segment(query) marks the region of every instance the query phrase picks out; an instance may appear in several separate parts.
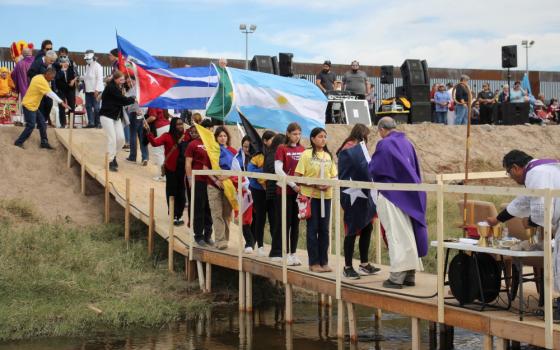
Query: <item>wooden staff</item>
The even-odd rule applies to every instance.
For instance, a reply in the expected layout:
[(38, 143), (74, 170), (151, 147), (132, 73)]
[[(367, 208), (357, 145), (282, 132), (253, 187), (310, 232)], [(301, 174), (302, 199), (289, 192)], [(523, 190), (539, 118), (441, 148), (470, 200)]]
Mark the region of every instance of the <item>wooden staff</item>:
[[(468, 181), (469, 169), (470, 148), (471, 144), (470, 135), (471, 137), (471, 129), (472, 107), (472, 96), (470, 88), (467, 84), (462, 84), (467, 91), (468, 95), (467, 106), (468, 110), (467, 123), (467, 129), (466, 142), (465, 149), (466, 147), (465, 160), (465, 175), (464, 184), (466, 185)], [(467, 193), (464, 194), (463, 213), (463, 228), (467, 227), (467, 203), (468, 197)], [(455, 95), (456, 85), (452, 91), (452, 96), (454, 100), (456, 105), (461, 103), (457, 100)], [(464, 234), (466, 237), (466, 230), (464, 230)]]

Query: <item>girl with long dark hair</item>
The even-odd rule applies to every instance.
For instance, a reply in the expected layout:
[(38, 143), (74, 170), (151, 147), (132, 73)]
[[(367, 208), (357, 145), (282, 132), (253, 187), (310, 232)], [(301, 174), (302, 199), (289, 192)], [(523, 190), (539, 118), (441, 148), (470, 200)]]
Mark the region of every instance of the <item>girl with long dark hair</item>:
[[(361, 275), (372, 275), (380, 270), (368, 262), (369, 247), (373, 228), (372, 223), (375, 213), (376, 213), (370, 190), (354, 189), (349, 189), (348, 196), (343, 195), (339, 201), (344, 211), (344, 226), (345, 230), (344, 247), (345, 266), (343, 273), (346, 278), (359, 279)], [(366, 181), (371, 181), (368, 169), (369, 154), (366, 147), (370, 130), (365, 124), (356, 124), (337, 151), (339, 179), (343, 180)], [(358, 235), (359, 241), (360, 264), (357, 273), (352, 264), (355, 242)], [(355, 195), (351, 194), (353, 190)], [(343, 192), (347, 190), (343, 188)]]
[[(275, 201), (276, 212), (275, 229), (273, 230), (272, 247), (269, 255), (273, 261), (280, 261), (282, 256), (282, 251), (281, 247), (282, 243), (281, 230), (282, 219), (286, 219), (286, 224), (287, 246), (285, 249), (288, 254), (287, 263), (290, 266), (294, 266), (301, 265), (301, 262), (296, 255), (297, 245), (299, 237), (299, 224), (297, 198), (300, 188), (296, 183), (289, 180), (286, 195), (286, 217), (282, 218), (282, 192), (279, 186), (276, 187), (276, 203)], [(304, 148), (300, 143), (301, 137), (301, 128), (299, 124), (294, 122), (288, 125), (286, 135), (286, 140), (285, 144), (279, 146), (275, 153), (275, 158), (274, 167), (276, 175), (287, 176), (294, 176), (296, 167)]]
[[(153, 147), (164, 146), (164, 163), (166, 179), (166, 195), (168, 207), (169, 205), (169, 197), (174, 196), (174, 225), (179, 226), (184, 224), (182, 217), (186, 202), (185, 191), (185, 152), (190, 136), (186, 134), (183, 121), (179, 118), (172, 118), (170, 124), (169, 131), (156, 138), (152, 133), (148, 133), (148, 140)], [(149, 132), (149, 127), (146, 126), (146, 132)]]
[[(307, 247), (309, 262), (309, 269), (313, 272), (331, 272), (332, 270), (328, 265), (329, 234), (330, 210), (332, 194), (332, 190), (331, 186), (325, 185), (301, 185), (301, 194), (311, 199), (310, 203), (311, 207), (311, 215), (307, 220)], [(337, 168), (333, 158), (327, 146), (327, 134), (325, 129), (317, 127), (313, 129), (310, 134), (311, 147), (302, 153), (295, 171), (295, 175), (298, 176), (327, 179), (337, 178)]]

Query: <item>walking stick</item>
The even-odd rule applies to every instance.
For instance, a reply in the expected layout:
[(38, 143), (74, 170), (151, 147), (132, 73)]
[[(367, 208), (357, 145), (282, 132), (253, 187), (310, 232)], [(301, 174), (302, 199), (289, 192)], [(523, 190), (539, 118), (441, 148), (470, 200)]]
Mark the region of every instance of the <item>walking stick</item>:
[[(467, 84), (462, 84), (467, 91), (468, 95), (467, 106), (468, 110), (467, 121), (467, 131), (465, 149), (466, 147), (465, 158), (465, 179), (463, 183), (466, 185), (468, 181), (469, 169), (470, 148), (471, 144), (470, 139), (471, 131), (472, 103), (472, 94), (470, 89)], [(467, 215), (467, 206), (468, 194), (464, 192), (463, 213), (463, 224), (464, 234), (466, 237)], [(454, 100), (456, 105), (460, 103), (458, 102), (455, 95), (456, 85), (452, 91), (452, 96)]]

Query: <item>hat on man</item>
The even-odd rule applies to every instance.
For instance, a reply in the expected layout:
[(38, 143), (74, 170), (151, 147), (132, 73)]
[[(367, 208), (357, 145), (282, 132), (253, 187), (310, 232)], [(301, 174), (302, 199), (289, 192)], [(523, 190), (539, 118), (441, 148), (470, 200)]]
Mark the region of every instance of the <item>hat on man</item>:
[(95, 54), (94, 52), (95, 51), (90, 49), (85, 51), (84, 59), (93, 59)]
[(111, 50), (110, 53), (112, 55), (115, 57), (118, 57), (118, 52), (119, 52), (118, 48), (115, 48)]

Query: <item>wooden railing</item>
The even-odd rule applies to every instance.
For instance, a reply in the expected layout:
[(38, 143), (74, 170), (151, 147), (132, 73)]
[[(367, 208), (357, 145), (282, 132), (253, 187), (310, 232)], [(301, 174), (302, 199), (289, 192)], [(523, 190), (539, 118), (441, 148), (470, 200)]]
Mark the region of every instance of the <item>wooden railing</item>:
[[(444, 282), (444, 195), (450, 193), (465, 194), (544, 197), (545, 207), (544, 248), (544, 298), (545, 330), (544, 334), (546, 347), (552, 350), (553, 346), (552, 291), (553, 282), (552, 265), (552, 220), (553, 198), (560, 197), (560, 190), (544, 189), (530, 189), (519, 187), (471, 186), (446, 185), (443, 181), (460, 180), (459, 174), (438, 175), (438, 184), (403, 184), (381, 183), (312, 178), (248, 172), (219, 170), (194, 170), (192, 178), (192, 185), (197, 175), (217, 175), (238, 177), (238, 195), (239, 207), (242, 208), (241, 189), (242, 177), (256, 178), (276, 181), (282, 192), (282, 218), (286, 218), (286, 190), (287, 182), (291, 181), (306, 185), (327, 185), (333, 187), (333, 201), (335, 210), (334, 217), (335, 236), (336, 296), (339, 308), (342, 308), (341, 289), (342, 272), (340, 268), (341, 251), (341, 219), (339, 202), (340, 198), (340, 187), (363, 189), (393, 191), (422, 191), (435, 193), (437, 200), (437, 311), (437, 320), (441, 323), (445, 323)], [(286, 298), (291, 298), (291, 287), (288, 283), (287, 273), (288, 269), (285, 249), (286, 245), (286, 221), (282, 220), (281, 228), (282, 240), (282, 278), (286, 288)], [(243, 248), (243, 235), (239, 231), (238, 267), (240, 274), (240, 289), (244, 286), (242, 274)], [(506, 177), (505, 171), (478, 174), (474, 173), (470, 175), (471, 179), (479, 179), (493, 177)], [(194, 217), (194, 211), (195, 205), (194, 186), (191, 186), (191, 218)], [(292, 321), (292, 315), (291, 304), (286, 303), (286, 322)], [(191, 236), (189, 257), (193, 260), (194, 233)], [(238, 218), (239, 230), (241, 230), (241, 214)]]

